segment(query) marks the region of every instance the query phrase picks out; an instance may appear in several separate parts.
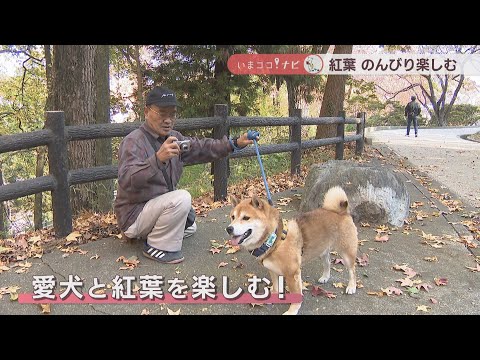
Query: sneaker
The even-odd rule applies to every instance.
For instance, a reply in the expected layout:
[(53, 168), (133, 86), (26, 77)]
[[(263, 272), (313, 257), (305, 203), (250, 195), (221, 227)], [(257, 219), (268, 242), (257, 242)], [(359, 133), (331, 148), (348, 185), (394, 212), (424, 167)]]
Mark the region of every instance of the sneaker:
[(197, 229), (197, 225), (195, 221), (191, 226), (185, 229), (183, 239), (187, 238), (191, 236), (195, 233)]
[(146, 257), (159, 262), (169, 264), (176, 264), (182, 262), (184, 259), (184, 257), (181, 250), (175, 252), (165, 251), (157, 249), (149, 245), (145, 242), (143, 251), (143, 255)]
[(404, 135), (407, 137), (409, 137), (409, 134)]
[(417, 133), (416, 135), (415, 133), (415, 137), (418, 137)]

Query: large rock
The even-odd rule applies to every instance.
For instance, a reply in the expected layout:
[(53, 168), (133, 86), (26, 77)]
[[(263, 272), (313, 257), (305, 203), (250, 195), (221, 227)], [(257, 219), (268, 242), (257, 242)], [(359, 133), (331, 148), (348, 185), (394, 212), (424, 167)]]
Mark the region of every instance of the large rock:
[(302, 213), (322, 206), (325, 193), (333, 186), (341, 186), (347, 194), (354, 222), (367, 222), (380, 224), (389, 223), (395, 226), (401, 226), (408, 215), (410, 202), (409, 195), (401, 176), (384, 167), (356, 163), (349, 161), (342, 161), (332, 160), (325, 163), (312, 166), (306, 179), (303, 197), (300, 207)]

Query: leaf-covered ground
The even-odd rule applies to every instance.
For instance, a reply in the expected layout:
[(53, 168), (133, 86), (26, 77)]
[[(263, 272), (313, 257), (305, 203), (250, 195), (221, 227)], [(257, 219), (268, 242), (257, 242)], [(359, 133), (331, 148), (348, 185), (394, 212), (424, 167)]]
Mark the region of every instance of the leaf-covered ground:
[[(61, 249), (68, 255), (68, 248), (73, 249), (78, 245), (108, 237), (121, 237), (114, 214), (99, 214), (86, 212), (75, 218), (73, 226), (73, 232), (65, 238), (56, 239), (53, 228), (20, 234), (14, 238), (0, 239), (0, 273), (4, 271), (21, 271), (26, 267), (20, 265), (28, 259), (36, 257), (41, 258), (45, 252), (49, 252), (56, 248)], [(298, 187), (303, 187), (308, 167), (303, 165), (299, 176), (291, 176), (289, 171), (274, 175), (268, 176), (268, 182), (271, 193), (279, 192)], [(461, 203), (453, 198), (443, 189), (438, 189), (428, 186), (430, 179), (420, 174), (416, 170), (400, 162), (401, 166), (427, 188), (431, 195), (447, 206), (450, 212), (459, 212), (463, 211)], [(250, 196), (254, 193), (262, 197), (267, 197), (262, 179), (259, 175), (257, 178), (232, 185), (228, 187), (228, 193), (238, 196)], [(461, 223), (472, 234), (461, 239), (467, 247), (476, 247), (480, 239), (480, 214), (476, 212), (470, 212), (462, 215), (464, 219)], [(226, 201), (213, 201), (213, 190), (212, 192), (192, 200), (198, 217), (206, 216), (207, 211), (228, 205)], [(346, 146), (344, 157), (359, 162), (369, 162), (373, 160), (385, 161), (384, 157), (372, 147), (366, 146), (363, 158), (357, 158), (353, 156), (354, 146)], [(334, 149), (321, 149), (307, 152), (304, 156), (312, 158), (323, 157), (334, 158)], [(423, 204), (414, 202), (411, 206), (416, 221), (429, 216), (421, 209)], [(431, 246), (441, 246), (443, 239), (434, 236), (425, 235), (425, 241)], [(388, 233), (378, 231), (375, 241), (382, 242), (388, 241)], [(368, 259), (359, 257), (359, 265), (368, 263)], [(409, 230), (409, 218), (405, 223), (404, 232)], [(434, 213), (430, 216), (439, 216), (440, 212)], [(292, 199), (282, 199), (286, 202)]]

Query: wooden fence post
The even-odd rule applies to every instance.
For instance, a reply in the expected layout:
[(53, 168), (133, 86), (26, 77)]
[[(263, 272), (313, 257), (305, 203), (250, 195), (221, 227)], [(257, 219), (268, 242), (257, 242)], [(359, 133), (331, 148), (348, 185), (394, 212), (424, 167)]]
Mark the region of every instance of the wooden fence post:
[(366, 113), (359, 113), (361, 112), (357, 113), (357, 118), (360, 118), (360, 123), (357, 123), (356, 128), (356, 135), (362, 135), (360, 140), (356, 140), (355, 155), (360, 156), (362, 155), (364, 147), (364, 135), (363, 137), (364, 131), (364, 114)]
[(293, 115), (297, 118), (296, 123), (290, 126), (290, 131), (289, 142), (293, 143), (297, 143), (297, 149), (291, 152), (291, 174), (294, 175), (294, 174), (298, 175), (300, 174), (301, 158), (302, 151), (301, 148), (301, 137), (302, 109), (294, 109)]
[(335, 159), (338, 160), (343, 160), (344, 158), (344, 138), (345, 132), (344, 134), (345, 126), (345, 111), (340, 111), (338, 116), (343, 118), (343, 121), (337, 124), (337, 137), (341, 137), (342, 141), (341, 142), (336, 144)]
[(72, 232), (72, 213), (70, 201), (70, 196), (68, 178), (68, 162), (67, 141), (65, 137), (65, 117), (63, 111), (46, 111), (46, 117), (45, 127), (51, 131), (53, 135), (53, 139), (48, 145), (48, 157), (50, 174), (55, 178), (56, 184), (55, 189), (52, 193), (53, 223), (56, 237), (62, 237), (66, 236)]
[[(214, 167), (214, 201), (218, 201), (225, 200), (227, 195), (227, 182), (228, 160), (228, 156), (214, 161), (213, 165)], [(222, 119), (221, 123), (213, 129), (213, 135), (215, 139), (220, 139), (224, 136), (228, 136), (228, 121), (227, 117), (228, 113), (228, 106), (225, 104), (215, 104), (214, 112), (214, 116)]]

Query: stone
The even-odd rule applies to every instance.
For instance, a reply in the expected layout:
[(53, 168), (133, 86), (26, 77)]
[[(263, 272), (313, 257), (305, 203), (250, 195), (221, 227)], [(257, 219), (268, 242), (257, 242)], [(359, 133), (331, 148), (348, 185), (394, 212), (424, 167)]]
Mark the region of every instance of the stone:
[(333, 186), (341, 186), (345, 191), (349, 200), (350, 210), (355, 223), (364, 222), (379, 224), (388, 223), (395, 226), (402, 226), (409, 213), (410, 199), (402, 176), (392, 171), (386, 167), (368, 164), (359, 164), (351, 161), (339, 160), (331, 160), (325, 163), (313, 165), (310, 169), (305, 182), (304, 192), (300, 206), (300, 211), (305, 212), (322, 206), (325, 193)]

